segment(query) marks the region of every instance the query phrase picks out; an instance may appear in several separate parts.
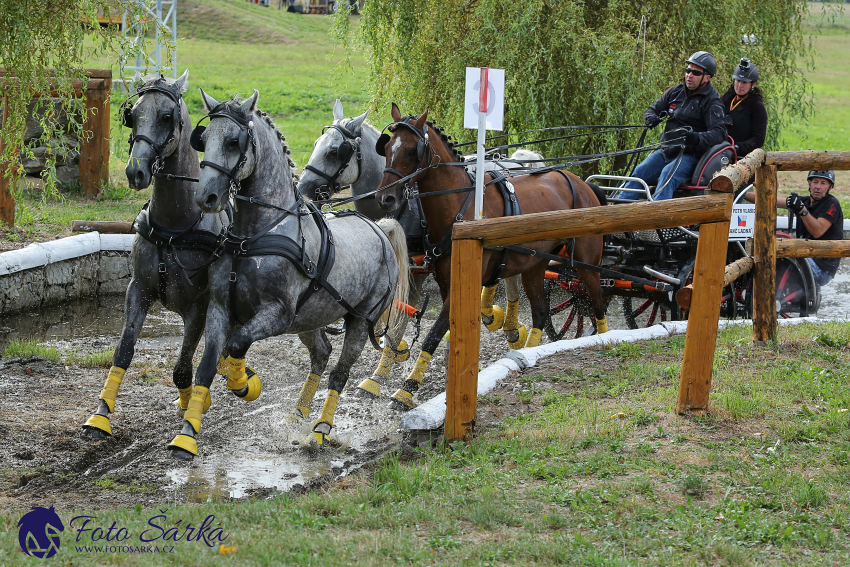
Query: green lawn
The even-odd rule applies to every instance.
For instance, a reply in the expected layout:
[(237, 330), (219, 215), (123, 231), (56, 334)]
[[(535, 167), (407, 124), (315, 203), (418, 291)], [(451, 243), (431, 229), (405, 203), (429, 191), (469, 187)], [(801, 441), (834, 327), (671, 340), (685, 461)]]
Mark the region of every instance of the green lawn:
[[(411, 565), (757, 566), (844, 566), (850, 556), (850, 349), (850, 323), (782, 327), (775, 347), (752, 348), (751, 327), (722, 330), (718, 337), (710, 416), (699, 418), (678, 417), (674, 410), (685, 337), (585, 350), (548, 359), (518, 378), (523, 391), (499, 390), (479, 399), (479, 409), (494, 414), (517, 407), (528, 408), (470, 441), (447, 448), (387, 457), (375, 466), (324, 489), (233, 504), (223, 500), (203, 505), (149, 505), (143, 492), (135, 509), (59, 511), (66, 526), (56, 564), (73, 565)], [(228, 536), (226, 557), (215, 547), (184, 541), (174, 543), (174, 554), (77, 551), (67, 523), (73, 516), (87, 512), (98, 517), (92, 527), (106, 528), (114, 521), (134, 535), (126, 544), (136, 544), (149, 518), (162, 510), (168, 518), (157, 522), (167, 529), (179, 521), (197, 526), (211, 513)], [(0, 512), (0, 565), (37, 565), (19, 551), (16, 523), (21, 512)], [(150, 490), (103, 481), (94, 484), (102, 490)]]

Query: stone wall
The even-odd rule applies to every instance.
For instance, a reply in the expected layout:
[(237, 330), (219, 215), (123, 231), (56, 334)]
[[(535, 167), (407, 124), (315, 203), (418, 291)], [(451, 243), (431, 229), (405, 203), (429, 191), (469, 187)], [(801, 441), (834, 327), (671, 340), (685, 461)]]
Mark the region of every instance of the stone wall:
[[(26, 182), (31, 186), (40, 187), (42, 174), (48, 166), (48, 160), (51, 155), (56, 156), (56, 181), (63, 189), (80, 185), (79, 166), (80, 155), (77, 149), (80, 145), (77, 131), (71, 120), (79, 126), (82, 122), (82, 111), (84, 104), (81, 99), (73, 99), (69, 101), (70, 112), (64, 106), (65, 100), (58, 98), (44, 98), (40, 109), (36, 110), (39, 99), (33, 99), (27, 107), (26, 129), (23, 139), (23, 148), (20, 154), (22, 166), (26, 173)], [(58, 137), (52, 137), (47, 143), (41, 139), (44, 130), (40, 123), (45, 113), (53, 113), (58, 127), (61, 133)]]
[(41, 244), (32, 245), (23, 249), (0, 254), (0, 316), (47, 305), (100, 294), (124, 294), (131, 277), (132, 267), (130, 257), (133, 235), (100, 235), (96, 232)]

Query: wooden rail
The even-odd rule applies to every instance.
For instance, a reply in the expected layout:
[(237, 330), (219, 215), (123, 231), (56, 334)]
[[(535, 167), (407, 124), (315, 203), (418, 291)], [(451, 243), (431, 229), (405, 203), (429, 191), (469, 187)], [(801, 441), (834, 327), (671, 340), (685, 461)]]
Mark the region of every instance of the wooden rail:
[(453, 230), (450, 330), (451, 335), (446, 400), (447, 407), (445, 433), (447, 440), (462, 439), (473, 425), (477, 404), (477, 385), (480, 332), (480, 294), (484, 246), (505, 245), (613, 233), (622, 231), (661, 228), (701, 223), (694, 274), (694, 303), (687, 332), (677, 408), (681, 412), (707, 409), (720, 307), (719, 302), (710, 300), (719, 295), (722, 283), (733, 195), (716, 194), (658, 202), (632, 204), (564, 211), (557, 211), (457, 223)]
[[(725, 267), (723, 282), (723, 289), (735, 281), (742, 275), (751, 271), (754, 265), (754, 260), (750, 257), (743, 257)], [(675, 298), (677, 303), (681, 309), (689, 311), (693, 292), (693, 284), (691, 283), (677, 291)]]
[(850, 151), (784, 151), (780, 152), (768, 152), (764, 164), (776, 166), (778, 170), (789, 171), (832, 170), (850, 170)]
[(72, 232), (98, 232), (104, 234), (135, 234), (132, 222), (108, 221), (94, 221), (72, 220)]
[[(79, 163), (80, 183), (85, 195), (96, 196), (103, 183), (108, 182), (109, 172), (109, 144), (110, 110), (109, 93), (112, 87), (112, 69), (90, 69), (85, 72), (89, 79), (85, 82), (76, 80), (72, 85), (73, 97), (84, 97), (86, 110), (83, 132), (80, 142), (80, 159)], [(14, 201), (9, 188), (10, 177), (5, 176), (8, 168), (13, 176), (16, 172), (14, 164), (0, 164), (0, 219), (10, 226), (14, 224)], [(16, 81), (17, 77), (7, 76), (5, 68), (0, 67), (0, 84), (3, 90), (3, 122), (8, 118), (8, 109), (6, 88), (9, 83)], [(32, 97), (47, 96), (55, 97), (60, 94), (55, 90), (45, 93), (32, 92)], [(8, 141), (0, 138), (0, 153)]]

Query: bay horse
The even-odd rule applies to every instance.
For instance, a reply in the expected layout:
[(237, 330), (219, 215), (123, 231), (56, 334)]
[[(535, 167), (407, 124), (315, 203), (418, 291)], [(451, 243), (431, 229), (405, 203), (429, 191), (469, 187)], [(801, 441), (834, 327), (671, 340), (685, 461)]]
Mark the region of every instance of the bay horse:
[[(434, 258), (435, 276), (443, 301), (442, 310), (423, 343), (422, 349), (413, 369), (401, 388), (393, 394), (390, 407), (404, 412), (414, 407), (413, 395), (420, 387), (429, 361), (449, 327), (451, 271), (451, 229), (456, 220), (472, 220), (473, 208), (468, 206), (475, 192), (465, 189), (475, 186), (453, 147), (428, 120), (428, 110), (418, 116), (403, 117), (397, 105), (393, 103), (391, 115), (394, 122), (388, 127), (390, 134), (384, 134), (377, 143), (377, 150), (386, 156), (384, 173), (376, 199), (384, 211), (393, 211), (405, 196), (421, 199), (430, 242), (436, 243), (428, 253)], [(484, 249), (481, 280), (485, 284), (482, 294), (482, 312), (486, 307), (487, 296), (491, 297), (495, 278), (506, 278), (519, 275), (531, 306), (533, 328), (524, 338), (516, 325), (517, 302), (509, 301), (504, 326), (516, 331), (513, 341), (527, 347), (539, 345), (548, 312), (548, 306), (544, 290), (544, 275), (549, 260), (514, 251)], [(523, 213), (529, 213), (600, 206), (603, 197), (570, 171), (557, 170), (511, 177), (512, 192), (507, 193), (509, 201), (516, 200)], [(573, 245), (568, 241), (547, 241), (524, 245), (528, 250), (552, 254), (566, 244), (576, 261), (598, 266), (603, 249), (603, 236), (588, 236), (575, 239)], [(576, 268), (588, 291), (596, 320), (597, 333), (607, 332), (606, 306), (601, 289), (598, 273), (586, 269)], [(508, 203), (502, 193), (490, 186), (485, 190), (484, 217), (491, 218), (504, 216)], [(436, 197), (428, 195), (440, 191)]]
[[(328, 199), (349, 185), (353, 197), (367, 196), (378, 188), (381, 181), (386, 158), (376, 150), (376, 144), (381, 132), (367, 121), (369, 110), (356, 117), (345, 117), (342, 102), (337, 98), (332, 110), (333, 122), (324, 128), (322, 135), (314, 142), (314, 149), (300, 177), (297, 190), (308, 199)], [(361, 397), (379, 398), (384, 384), (388, 381), (394, 363), (406, 361), (410, 353), (396, 354), (409, 348), (403, 338), (404, 326), (400, 326), (396, 333), (388, 333), (385, 338), (389, 343), (384, 346), (380, 360), (372, 375), (363, 379), (357, 387), (356, 394)], [(412, 256), (425, 255), (423, 219), (420, 208), (405, 201), (391, 214), (404, 228), (408, 244), (408, 251)], [(486, 289), (482, 317), (487, 329), (494, 332), (502, 328), (506, 312), (498, 305), (493, 305), (496, 286)], [(521, 160), (540, 160), (542, 156), (529, 150), (521, 149), (514, 152), (509, 161), (502, 163), (487, 162), (487, 169), (527, 167)], [(373, 198), (361, 198), (354, 201), (354, 206), (358, 212), (375, 221), (388, 215)], [(428, 274), (414, 272), (411, 277), (410, 305), (418, 306), (422, 286)], [(518, 325), (506, 330), (509, 346), (520, 349), (526, 342), (525, 328)], [(517, 305), (520, 292), (519, 276), (505, 279), (506, 295), (510, 306)], [(510, 321), (516, 319), (516, 310), (509, 309)], [(474, 164), (467, 168), (474, 171)]]
[[(194, 184), (200, 172), (197, 152), (190, 147), (191, 118), (182, 97), (188, 77), (188, 70), (176, 80), (160, 77), (146, 78), (137, 90), (138, 100), (133, 104), (125, 103), (119, 114), (123, 125), (132, 129), (130, 154), (125, 170), (129, 186), (138, 191), (153, 185), (151, 197), (134, 222), (136, 232), (131, 251), (133, 275), (126, 292), (123, 330), (96, 411), (83, 426), (85, 437), (96, 440), (112, 435), (109, 416), (114, 410), (119, 387), (134, 355), (136, 343), (150, 308), (157, 299), (169, 310), (179, 314), (183, 320), (183, 340), (173, 372), (173, 380), (180, 394), (176, 402), (181, 411), (186, 409), (191, 395), (192, 359), (204, 328), (209, 297), (209, 291), (206, 266), (216, 246), (217, 238), (227, 221), (226, 214), (204, 215), (194, 200)], [(209, 408), (208, 397), (204, 407)]]
[(233, 217), (209, 271), (211, 298), (207, 314), (204, 354), (196, 372), (192, 394), (181, 431), (168, 446), (174, 458), (191, 459), (198, 454), (196, 435), (200, 432), (203, 400), (208, 395), (221, 351), (230, 353), (227, 388), (241, 398), (256, 399), (262, 389), (258, 375), (246, 370), (244, 356), (253, 342), (286, 333), (296, 333), (310, 353), (311, 369), (290, 416), (295, 421), (306, 419), (332, 349), (323, 328), (341, 318), (345, 320), (345, 339), (337, 365), (330, 373), (323, 411), (313, 425), (313, 438), (321, 447), (328, 444), (337, 405), (353, 365), (359, 357), (368, 337), (377, 348), (375, 325), (385, 318), (390, 329), (401, 321), (401, 311), (391, 308), (394, 301), (407, 301), (407, 249), (402, 227), (392, 219), (383, 219), (377, 226), (352, 210), (326, 216), (296, 191), (286, 140), (267, 114), (257, 109), (258, 90), (244, 102), (236, 98), (220, 103), (201, 90), (210, 126), (196, 126), (191, 139), (194, 148), (205, 153), (194, 200), (208, 214), (228, 209)]

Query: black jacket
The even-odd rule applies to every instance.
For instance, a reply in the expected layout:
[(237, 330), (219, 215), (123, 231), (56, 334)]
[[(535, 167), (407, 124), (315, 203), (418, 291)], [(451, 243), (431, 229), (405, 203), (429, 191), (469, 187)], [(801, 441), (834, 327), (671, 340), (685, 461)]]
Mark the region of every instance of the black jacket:
[(755, 88), (745, 99), (735, 106), (734, 110), (729, 111), (735, 98), (734, 88), (730, 88), (721, 98), (725, 113), (732, 118), (732, 124), (727, 126), (728, 135), (734, 139), (735, 143), (738, 147), (738, 158), (744, 157), (755, 149), (763, 147), (765, 141), (768, 117), (761, 95)]
[(655, 116), (667, 110), (668, 115), (665, 132), (686, 126), (690, 126), (694, 132), (699, 133), (700, 142), (695, 146), (685, 148), (685, 153), (697, 155), (701, 155), (713, 146), (721, 142), (726, 138), (725, 115), (722, 103), (716, 91), (710, 83), (688, 96), (684, 82), (670, 88), (646, 111), (645, 116)]

